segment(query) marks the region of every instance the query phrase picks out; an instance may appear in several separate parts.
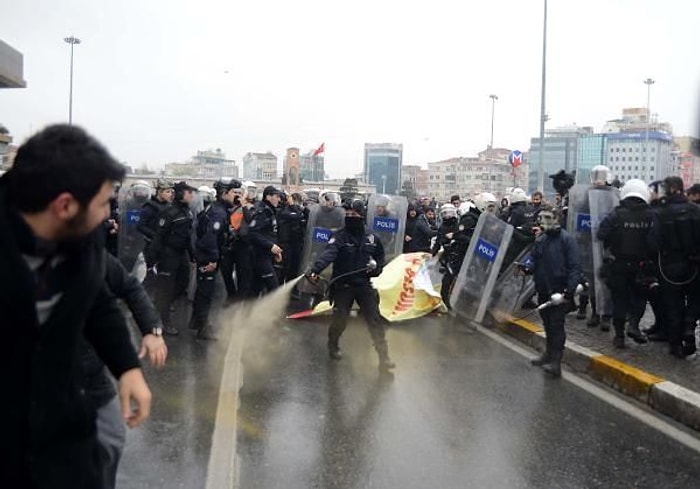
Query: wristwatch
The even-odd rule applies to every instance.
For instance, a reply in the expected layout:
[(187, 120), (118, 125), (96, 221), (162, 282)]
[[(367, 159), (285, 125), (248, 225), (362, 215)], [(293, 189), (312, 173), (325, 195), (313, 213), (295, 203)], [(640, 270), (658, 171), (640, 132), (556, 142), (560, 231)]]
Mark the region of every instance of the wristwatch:
[(162, 327), (154, 327), (153, 329), (152, 327), (151, 334), (152, 334), (157, 337), (161, 337), (163, 333), (163, 331)]

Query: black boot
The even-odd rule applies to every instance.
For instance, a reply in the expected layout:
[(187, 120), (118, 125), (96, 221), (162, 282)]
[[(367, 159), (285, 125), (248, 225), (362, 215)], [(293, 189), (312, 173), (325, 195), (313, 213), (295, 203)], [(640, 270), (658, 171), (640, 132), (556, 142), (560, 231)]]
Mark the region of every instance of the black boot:
[(336, 360), (340, 360), (342, 357), (342, 353), (339, 347), (339, 339), (329, 339), (328, 346), (329, 355), (331, 359)]
[(586, 319), (587, 315), (586, 313), (587, 305), (586, 301), (580, 298), (579, 303), (578, 310), (576, 316), (576, 320), (581, 320)]
[(600, 319), (598, 315), (594, 314), (593, 313), (587, 323), (587, 326), (592, 328), (594, 327), (598, 327), (600, 324)]
[(216, 341), (218, 340), (218, 337), (214, 334), (213, 330), (213, 326), (209, 325), (202, 326), (204, 327), (197, 328), (197, 333), (196, 337), (201, 340)]
[(695, 340), (694, 331), (687, 331), (682, 338), (682, 348), (683, 354), (687, 356), (691, 355), (695, 353), (697, 349)]
[(545, 372), (545, 373), (557, 378), (561, 376), (561, 362), (563, 355), (563, 351), (553, 351), (549, 362), (544, 364), (542, 368)]
[(616, 349), (624, 349), (625, 347), (625, 340), (624, 336), (615, 336), (613, 339), (613, 344)]
[(685, 359), (686, 355), (684, 354), (682, 345), (671, 345), (669, 351), (670, 354), (674, 357), (681, 359)]
[(530, 360), (531, 365), (536, 366), (542, 366), (546, 364), (550, 361), (550, 356), (548, 352), (544, 352), (541, 356), (534, 358)]
[(612, 318), (609, 316), (602, 316), (600, 324), (600, 327), (601, 331), (606, 332), (610, 331), (612, 324)]
[(636, 320), (631, 320), (628, 326), (627, 332), (627, 336), (632, 339), (639, 344), (643, 344), (647, 343), (647, 339), (645, 335), (641, 331), (639, 328), (639, 322)]

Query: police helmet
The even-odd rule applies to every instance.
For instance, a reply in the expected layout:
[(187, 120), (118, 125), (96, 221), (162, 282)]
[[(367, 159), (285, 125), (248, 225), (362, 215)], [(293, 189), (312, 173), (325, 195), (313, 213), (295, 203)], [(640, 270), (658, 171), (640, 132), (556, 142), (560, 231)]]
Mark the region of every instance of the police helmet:
[(366, 214), (366, 208), (363, 201), (358, 199), (350, 200), (352, 199), (347, 199), (343, 202), (342, 207), (346, 210), (352, 210), (364, 217)]
[(251, 200), (254, 200), (257, 194), (257, 188), (256, 184), (252, 181), (248, 180), (242, 182), (242, 186), (246, 189), (247, 198)]
[(462, 216), (468, 214), (474, 207), (475, 209), (475, 205), (473, 202), (469, 201), (464, 201), (466, 202), (462, 202), (457, 210), (457, 215)]
[(129, 190), (132, 195), (136, 198), (141, 199), (146, 199), (151, 196), (152, 188), (147, 182), (142, 180), (138, 180), (131, 185)]
[(238, 188), (242, 188), (242, 183), (237, 179), (229, 177), (222, 177), (213, 184), (213, 188), (219, 193), (224, 193), (232, 189)]
[(328, 206), (332, 205), (335, 206), (340, 204), (341, 200), (339, 194), (334, 192), (326, 192), (321, 195), (324, 202)]
[(522, 202), (527, 202), (528, 198), (527, 195), (524, 190), (520, 188), (515, 188), (517, 189), (514, 189), (511, 195), (509, 200), (510, 204), (512, 204)]
[(199, 195), (201, 195), (204, 202), (212, 202), (216, 197), (216, 191), (215, 189), (205, 185), (198, 187), (197, 191)]
[(484, 192), (477, 195), (474, 200), (477, 209), (481, 212), (495, 212), (497, 205), (498, 201), (492, 193)]
[(591, 171), (591, 184), (594, 185), (605, 186), (611, 182), (611, 175), (610, 171), (608, 167), (604, 165), (596, 165)]
[(649, 203), (650, 199), (650, 190), (646, 183), (639, 179), (630, 179), (623, 185), (620, 191), (620, 199), (623, 200), (630, 197), (635, 197), (641, 199), (646, 203)]

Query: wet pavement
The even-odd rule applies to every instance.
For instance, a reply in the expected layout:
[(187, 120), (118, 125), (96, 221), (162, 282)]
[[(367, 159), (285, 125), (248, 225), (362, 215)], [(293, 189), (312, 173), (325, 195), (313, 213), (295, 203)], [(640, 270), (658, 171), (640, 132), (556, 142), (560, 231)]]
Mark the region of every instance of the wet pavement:
[(700, 476), (700, 455), (566, 381), (545, 378), (541, 370), (530, 366), (525, 358), (484, 336), (444, 326), (438, 318), (430, 317), (393, 326), (388, 335), (392, 356), (398, 365), (393, 379), (379, 375), (368, 333), (360, 321), (354, 319), (343, 338), (344, 360), (336, 363), (326, 358), (325, 320), (287, 323), (279, 328), (279, 334), (269, 337), (266, 348), (244, 358), (243, 386), (241, 390), (238, 428), (239, 488), (434, 488), (484, 487), (533, 488), (650, 487), (678, 488), (697, 487)]
[[(667, 342), (650, 342), (646, 344), (636, 344), (630, 339), (626, 337), (626, 348), (621, 350), (613, 347), (612, 340), (615, 332), (604, 332), (597, 328), (587, 327), (586, 320), (577, 320), (574, 313), (567, 315), (566, 327), (568, 339), (581, 346), (586, 347), (658, 376), (676, 383), (693, 391), (700, 393), (700, 361), (696, 355), (680, 360), (669, 355)], [(650, 328), (654, 322), (654, 316), (649, 307), (641, 323), (641, 328)], [(536, 313), (527, 317), (528, 321), (541, 324), (540, 316)], [(523, 315), (529, 311), (522, 311)]]
[(157, 370), (144, 363), (144, 371), (153, 395), (153, 404), (150, 419), (141, 427), (128, 432), (126, 446), (117, 477), (117, 489), (173, 488), (196, 489), (205, 487), (206, 477), (223, 363), (223, 342), (198, 341), (186, 328), (183, 318), (188, 317), (188, 308), (181, 305), (175, 313), (181, 333), (178, 337), (166, 336), (169, 354), (166, 366)]

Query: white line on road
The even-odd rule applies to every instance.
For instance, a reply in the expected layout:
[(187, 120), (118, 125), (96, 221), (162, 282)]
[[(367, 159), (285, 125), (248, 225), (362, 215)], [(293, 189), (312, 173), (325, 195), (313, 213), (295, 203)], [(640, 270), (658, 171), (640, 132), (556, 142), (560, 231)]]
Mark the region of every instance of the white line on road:
[[(697, 452), (700, 452), (700, 439), (666, 421), (655, 414), (647, 411), (612, 393), (573, 373), (567, 372), (562, 372), (562, 378), (614, 407), (674, 440)], [(477, 331), (517, 353), (528, 358), (533, 358), (532, 351), (525, 348), (500, 335), (481, 326), (477, 326)]]
[(238, 403), (238, 393), (242, 376), (241, 360), (244, 336), (243, 332), (234, 330), (230, 338), (225, 357), (219, 392), (218, 404), (207, 471), (206, 489), (220, 489), (233, 488), (237, 484), (236, 457)]

